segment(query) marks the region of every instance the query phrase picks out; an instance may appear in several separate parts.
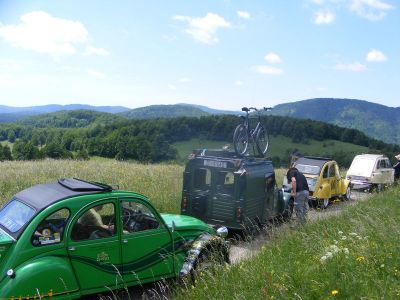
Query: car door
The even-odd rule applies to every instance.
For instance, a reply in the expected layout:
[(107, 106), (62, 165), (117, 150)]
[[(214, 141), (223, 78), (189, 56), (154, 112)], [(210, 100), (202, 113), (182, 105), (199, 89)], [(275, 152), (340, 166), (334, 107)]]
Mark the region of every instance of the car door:
[(381, 164), (385, 166), (384, 167), (382, 170), (383, 181), (385, 184), (389, 184), (394, 182), (394, 170), (388, 158), (384, 158), (384, 163)]
[(105, 199), (91, 204), (80, 211), (74, 219), (73, 218), (68, 238), (68, 253), (77, 279), (82, 290), (87, 290), (109, 286), (115, 286), (121, 266), (121, 261), (120, 242), (115, 221), (116, 203), (116, 199)]
[(121, 239), (121, 247), (123, 270), (123, 278), (126, 283), (138, 282), (155, 281), (167, 277), (174, 276), (175, 273), (174, 264), (172, 236), (169, 230), (153, 207), (143, 200), (136, 198), (123, 198), (119, 200), (120, 202), (120, 223), (122, 228)]

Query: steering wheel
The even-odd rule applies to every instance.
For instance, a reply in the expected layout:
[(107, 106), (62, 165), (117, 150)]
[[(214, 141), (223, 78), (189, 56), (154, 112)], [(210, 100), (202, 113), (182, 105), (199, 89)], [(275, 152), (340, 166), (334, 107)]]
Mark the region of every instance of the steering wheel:
[(122, 217), (121, 217), (122, 219), (123, 227), (126, 227), (128, 225), (132, 215), (131, 211), (129, 209), (123, 208), (122, 211)]

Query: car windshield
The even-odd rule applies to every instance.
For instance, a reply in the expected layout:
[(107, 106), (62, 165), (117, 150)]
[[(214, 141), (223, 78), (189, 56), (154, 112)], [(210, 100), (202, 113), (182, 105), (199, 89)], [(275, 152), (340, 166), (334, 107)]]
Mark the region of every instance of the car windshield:
[(0, 212), (0, 224), (12, 233), (19, 231), (26, 223), (30, 221), (35, 212), (34, 209), (21, 202), (17, 198), (13, 198)]
[(314, 175), (319, 175), (320, 171), (320, 167), (318, 166), (307, 165), (301, 164), (299, 164), (295, 166), (301, 173), (309, 174)]

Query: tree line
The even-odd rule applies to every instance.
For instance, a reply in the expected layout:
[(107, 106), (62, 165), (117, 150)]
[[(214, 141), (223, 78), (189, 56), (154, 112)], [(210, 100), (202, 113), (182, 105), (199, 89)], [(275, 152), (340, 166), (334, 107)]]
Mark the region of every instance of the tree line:
[[(51, 126), (43, 126), (43, 122), (36, 128), (34, 123), (27, 125), (19, 123), (0, 124), (0, 141), (8, 141), (13, 144), (12, 152), (7, 145), (2, 147), (1, 152), (12, 153), (11, 159), (22, 160), (40, 159), (45, 157), (56, 158), (66, 158), (87, 159), (93, 155), (122, 160), (132, 159), (144, 162), (157, 162), (176, 159), (177, 150), (171, 145), (175, 142), (197, 138), (231, 143), (234, 129), (241, 121), (240, 117), (229, 115), (215, 116), (187, 117), (164, 119), (138, 120), (124, 120), (118, 119), (114, 122), (91, 122), (90, 126), (78, 128), (55, 128)], [(290, 138), (295, 144), (308, 143), (311, 139), (320, 141), (331, 139), (367, 147), (373, 152), (380, 152), (392, 157), (400, 152), (400, 146), (390, 144), (368, 137), (362, 132), (316, 121), (274, 116), (264, 116), (263, 121), (270, 135), (282, 135)], [(335, 159), (342, 165), (349, 165), (354, 155), (342, 152), (335, 153)], [(290, 153), (284, 153), (280, 157), (272, 157), (275, 165), (286, 165)], [(6, 146), (9, 150), (3, 150)], [(9, 153), (8, 155), (6, 159), (10, 159)]]

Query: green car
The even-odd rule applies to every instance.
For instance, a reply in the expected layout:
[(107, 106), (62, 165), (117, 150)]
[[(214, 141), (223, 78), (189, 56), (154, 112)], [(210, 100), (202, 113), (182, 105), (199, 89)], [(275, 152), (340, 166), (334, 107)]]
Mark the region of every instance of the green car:
[(228, 262), (228, 245), (224, 238), (227, 234), (227, 229), (222, 227), (216, 230), (198, 219), (188, 216), (165, 214), (159, 214), (145, 196), (132, 192), (115, 190), (109, 185), (70, 178), (51, 183), (36, 185), (17, 193), (0, 211), (0, 299), (43, 299), (50, 297), (57, 299), (75, 299), (85, 295), (156, 281), (167, 278), (185, 276), (192, 273), (199, 263), (210, 257), (211, 249)]

